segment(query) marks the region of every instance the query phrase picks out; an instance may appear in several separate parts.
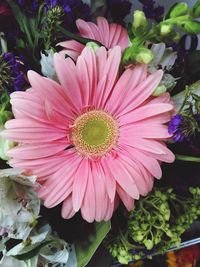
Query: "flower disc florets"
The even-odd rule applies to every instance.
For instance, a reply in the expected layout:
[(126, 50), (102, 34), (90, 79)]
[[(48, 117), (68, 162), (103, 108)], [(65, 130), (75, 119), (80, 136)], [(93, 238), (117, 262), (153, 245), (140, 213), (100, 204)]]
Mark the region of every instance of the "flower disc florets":
[(97, 110), (93, 110), (83, 114), (76, 119), (72, 132), (72, 139), (76, 149), (79, 153), (85, 156), (101, 156), (112, 149), (113, 146), (117, 143), (118, 135), (118, 127), (117, 123), (114, 118), (107, 113), (103, 111)]

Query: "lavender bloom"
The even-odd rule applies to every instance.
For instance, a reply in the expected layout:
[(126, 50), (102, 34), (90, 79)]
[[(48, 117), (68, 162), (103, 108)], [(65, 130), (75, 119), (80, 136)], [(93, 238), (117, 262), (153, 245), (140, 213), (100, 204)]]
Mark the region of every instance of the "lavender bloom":
[(180, 114), (178, 114), (174, 116), (169, 123), (168, 128), (169, 133), (172, 134), (173, 134), (173, 140), (176, 142), (190, 141), (190, 137), (194, 135), (196, 129), (193, 124), (193, 119), (188, 117), (186, 117)]
[(147, 18), (154, 20), (157, 22), (160, 22), (162, 19), (162, 17), (164, 13), (164, 7), (159, 5), (155, 7), (155, 3), (157, 3), (153, 0), (139, 0), (143, 5), (143, 10)]
[(36, 15), (39, 7), (39, 0), (17, 0), (17, 2), (21, 9), (25, 12), (31, 15)]
[[(16, 60), (16, 59), (13, 53), (9, 52), (10, 53), (4, 53), (2, 57), (3, 57), (4, 62), (6, 62), (8, 67), (10, 68), (11, 77), (10, 77), (13, 81), (14, 90), (17, 91), (21, 91), (26, 83), (26, 81), (24, 75), (22, 72), (22, 66), (20, 62)], [(10, 94), (12, 90), (9, 88), (7, 88), (7, 89)]]
[(130, 1), (126, 0), (107, 0), (107, 4), (112, 17), (115, 22), (122, 23), (124, 19), (129, 13), (132, 5)]

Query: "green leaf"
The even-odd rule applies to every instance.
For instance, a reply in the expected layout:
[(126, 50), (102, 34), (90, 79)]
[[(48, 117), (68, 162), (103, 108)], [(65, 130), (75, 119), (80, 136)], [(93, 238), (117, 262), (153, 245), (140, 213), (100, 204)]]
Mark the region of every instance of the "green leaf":
[(86, 266), (91, 259), (93, 255), (108, 233), (110, 231), (111, 227), (111, 222), (109, 221), (107, 222), (105, 222), (95, 223), (95, 234), (93, 234), (89, 235), (87, 240), (81, 241), (75, 243), (75, 248), (77, 259), (77, 267), (82, 267)]
[(32, 250), (26, 253), (25, 253), (19, 255), (13, 256), (15, 258), (19, 260), (23, 260), (25, 261), (30, 259), (38, 255), (41, 249), (50, 243), (54, 242), (52, 241), (54, 240), (48, 240), (50, 241), (46, 241), (42, 243), (38, 246)]

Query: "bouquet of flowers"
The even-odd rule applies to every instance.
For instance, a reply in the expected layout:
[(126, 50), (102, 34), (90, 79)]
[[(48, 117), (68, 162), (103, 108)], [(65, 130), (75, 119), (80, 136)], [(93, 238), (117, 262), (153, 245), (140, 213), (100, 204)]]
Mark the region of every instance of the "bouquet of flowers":
[(191, 6), (184, 2), (176, 3), (168, 10), (152, 1), (140, 0), (141, 9), (137, 10), (130, 0), (104, 0), (92, 1), (70, 0), (6, 0), (0, 0), (0, 155), (1, 159), (0, 184), (0, 266), (5, 267), (46, 266), (59, 267), (110, 266), (114, 261), (123, 264), (160, 253), (164, 253), (169, 249), (179, 246), (186, 238), (188, 230), (200, 216), (200, 186), (199, 182), (200, 160), (200, 53), (198, 49), (198, 35), (200, 31), (200, 0)]

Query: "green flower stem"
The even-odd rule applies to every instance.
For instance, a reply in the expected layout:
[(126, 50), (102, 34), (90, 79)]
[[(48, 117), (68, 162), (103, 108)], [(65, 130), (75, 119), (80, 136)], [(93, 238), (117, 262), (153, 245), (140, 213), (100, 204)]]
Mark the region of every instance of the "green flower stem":
[(183, 161), (196, 162), (200, 163), (200, 157), (195, 157), (191, 156), (183, 155), (176, 154), (176, 159), (179, 160)]

